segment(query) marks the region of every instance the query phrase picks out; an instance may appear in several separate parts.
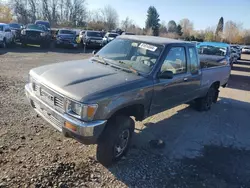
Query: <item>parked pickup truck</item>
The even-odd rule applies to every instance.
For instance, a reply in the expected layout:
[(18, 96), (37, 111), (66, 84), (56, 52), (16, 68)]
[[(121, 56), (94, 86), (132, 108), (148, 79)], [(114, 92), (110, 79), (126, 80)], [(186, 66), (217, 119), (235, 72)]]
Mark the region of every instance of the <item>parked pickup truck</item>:
[(103, 165), (107, 166), (120, 159), (128, 150), (132, 135), (134, 131), (135, 124), (131, 116), (140, 121), (148, 117), (186, 102), (193, 101), (198, 110), (205, 111), (210, 109), (212, 104), (217, 101), (220, 86), (226, 86), (230, 74), (231, 68), (229, 63), (222, 63), (212, 60), (208, 62), (209, 66), (205, 66), (201, 67), (196, 47), (195, 45), (187, 42), (158, 37), (129, 35), (121, 35), (108, 44), (89, 59), (66, 62), (48, 65), (32, 69), (29, 73), (29, 82), (25, 87), (26, 94), (34, 110), (65, 136), (73, 138), (85, 144), (97, 144), (97, 158)]

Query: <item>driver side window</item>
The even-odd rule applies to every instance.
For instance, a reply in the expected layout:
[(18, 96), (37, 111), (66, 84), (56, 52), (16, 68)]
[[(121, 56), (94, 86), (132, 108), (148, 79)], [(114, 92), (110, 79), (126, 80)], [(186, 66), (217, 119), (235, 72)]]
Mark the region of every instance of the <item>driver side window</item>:
[(174, 75), (179, 74), (186, 73), (187, 68), (185, 49), (184, 47), (172, 47), (168, 53), (161, 68), (161, 72), (168, 71), (172, 71)]

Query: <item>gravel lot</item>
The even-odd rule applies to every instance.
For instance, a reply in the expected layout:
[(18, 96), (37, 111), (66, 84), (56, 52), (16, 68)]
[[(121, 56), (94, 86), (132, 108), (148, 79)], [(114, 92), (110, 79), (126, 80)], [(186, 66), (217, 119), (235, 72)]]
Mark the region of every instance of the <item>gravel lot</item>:
[[(95, 159), (95, 146), (85, 146), (71, 139), (65, 138), (51, 127), (32, 110), (25, 97), (24, 86), (27, 80), (28, 72), (31, 68), (46, 64), (86, 58), (92, 55), (83, 53), (79, 50), (62, 49), (46, 51), (31, 46), (24, 49), (12, 49), (7, 52), (0, 48), (0, 153), (0, 187), (114, 187), (168, 187), (199, 187), (223, 188), (250, 187), (250, 130), (249, 126), (250, 116), (250, 55), (243, 55), (241, 60), (234, 66), (231, 76), (229, 86), (225, 88), (221, 88), (220, 99), (209, 112), (197, 112), (186, 104), (177, 107), (154, 116), (142, 122), (137, 123), (132, 147), (125, 159), (108, 169), (99, 164)], [(152, 148), (148, 142), (153, 139), (162, 139), (165, 143), (165, 147), (161, 149)]]

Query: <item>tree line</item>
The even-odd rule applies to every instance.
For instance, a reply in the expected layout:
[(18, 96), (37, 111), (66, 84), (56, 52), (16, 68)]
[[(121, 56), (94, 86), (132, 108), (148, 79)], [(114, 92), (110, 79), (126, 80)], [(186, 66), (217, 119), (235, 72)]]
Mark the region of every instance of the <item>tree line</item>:
[(127, 17), (119, 23), (119, 16), (116, 10), (112, 6), (108, 5), (100, 9), (89, 11), (85, 0), (9, 0), (8, 4), (4, 5), (0, 3), (0, 22), (5, 22), (16, 21), (23, 24), (32, 23), (39, 19), (49, 21), (53, 27), (61, 26), (62, 27), (79, 27), (87, 29), (102, 30), (112, 30), (117, 29), (142, 35), (143, 34), (186, 40), (191, 41), (216, 41), (232, 43), (250, 44), (250, 30), (246, 30), (242, 28), (242, 24), (234, 22), (230, 20), (224, 23), (224, 17), (220, 18), (216, 27), (209, 27), (204, 30), (199, 30), (201, 31), (194, 30), (193, 22), (186, 18), (183, 19), (177, 22), (171, 19), (167, 24), (164, 20), (160, 21), (160, 16), (157, 10), (154, 6), (150, 6), (147, 11), (146, 16), (145, 27), (143, 28), (139, 27), (131, 18)]
[(163, 20), (160, 24), (160, 16), (155, 7), (150, 6), (147, 12), (146, 29), (150, 35), (158, 36), (162, 36), (170, 38), (182, 39), (190, 41), (211, 41), (224, 42), (238, 44), (250, 44), (250, 30), (244, 30), (241, 23), (237, 23), (230, 20), (224, 24), (224, 19), (222, 16), (219, 20), (216, 28), (214, 27), (208, 27), (207, 29), (199, 31), (195, 31), (192, 22), (187, 18), (180, 20), (178, 24), (173, 20), (170, 20), (167, 25)]

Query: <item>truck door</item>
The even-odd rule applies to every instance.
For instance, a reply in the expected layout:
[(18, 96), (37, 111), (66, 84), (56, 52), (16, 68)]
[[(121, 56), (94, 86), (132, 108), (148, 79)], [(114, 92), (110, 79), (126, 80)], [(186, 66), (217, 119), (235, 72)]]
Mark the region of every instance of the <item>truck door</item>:
[(173, 79), (165, 79), (159, 78), (155, 80), (154, 90), (154, 94), (151, 105), (151, 115), (155, 114), (183, 103), (184, 100), (185, 102), (186, 96), (187, 91), (188, 93), (187, 80), (187, 75), (188, 77), (187, 68), (188, 70), (187, 64), (187, 60), (186, 51), (184, 46), (173, 46), (175, 47), (171, 47), (165, 57), (165, 59), (162, 65), (160, 71), (159, 75), (160, 74), (165, 71), (172, 71), (173, 75)]

